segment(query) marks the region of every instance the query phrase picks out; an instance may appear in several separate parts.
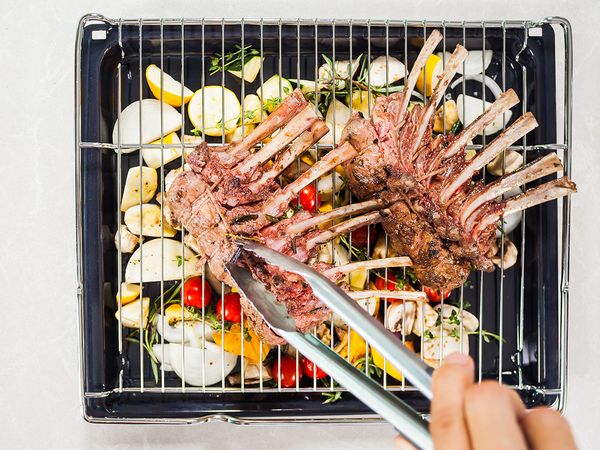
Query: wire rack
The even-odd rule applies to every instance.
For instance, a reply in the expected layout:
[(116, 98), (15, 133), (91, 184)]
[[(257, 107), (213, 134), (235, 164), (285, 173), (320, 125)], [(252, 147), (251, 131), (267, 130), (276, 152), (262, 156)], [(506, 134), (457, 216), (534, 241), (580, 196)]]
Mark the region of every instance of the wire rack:
[[(113, 315), (120, 303), (114, 296), (122, 282), (127, 256), (111, 243), (115, 233), (119, 241), (124, 175), (130, 167), (144, 166), (141, 149), (161, 149), (161, 162), (166, 148), (180, 150), (182, 157), (170, 164), (184, 165), (184, 154), (195, 144), (182, 144), (122, 142), (120, 127), (113, 143), (108, 132), (127, 105), (136, 100), (151, 97), (144, 82), (144, 69), (153, 62), (193, 90), (216, 84), (235, 90), (241, 99), (257, 87), (234, 81), (224, 70), (214, 76), (208, 73), (211, 56), (230, 50), (234, 45), (254, 45), (263, 60), (256, 83), (260, 88), (273, 73), (292, 80), (313, 79), (316, 86), (323, 53), (333, 61), (344, 59), (352, 61), (362, 54), (369, 65), (375, 57), (398, 57), (409, 71), (416, 53), (432, 29), (439, 29), (444, 38), (437, 51), (452, 51), (458, 42), (470, 50), (483, 50), (481, 63), (485, 73), (485, 50), (493, 50), (491, 70), (502, 91), (513, 87), (521, 98), (520, 111), (512, 119), (532, 109), (542, 126), (510, 148), (523, 154), (525, 161), (554, 150), (563, 160), (567, 176), (571, 170), (571, 33), (568, 21), (554, 17), (539, 21), (485, 21), (481, 22), (275, 19), (153, 19), (117, 20), (87, 14), (79, 24), (76, 47), (76, 139), (78, 290), (81, 356), (81, 389), (84, 418), (96, 422), (193, 422), (217, 419), (235, 422), (286, 421), (361, 421), (378, 420), (348, 394), (337, 403), (323, 406), (321, 393), (343, 391), (342, 387), (298, 380), (292, 389), (264, 380), (262, 370), (256, 383), (245, 383), (243, 363), (239, 387), (226, 382), (224, 363), (220, 383), (190, 387), (185, 380), (185, 358), (191, 357), (180, 347), (183, 371), (180, 379), (161, 369), (155, 382), (141, 338), (139, 344), (127, 341), (128, 330)], [(451, 297), (461, 310), (470, 302), (481, 324), (479, 333), (459, 338), (471, 343), (471, 354), (477, 362), (477, 380), (495, 379), (517, 390), (529, 405), (545, 403), (562, 410), (565, 402), (570, 210), (569, 198), (522, 213), (521, 224), (512, 234), (519, 251), (518, 265), (505, 270), (502, 263), (495, 273), (473, 273), (468, 282)], [(392, 390), (425, 414), (428, 406), (411, 385), (388, 376), (384, 369), (381, 381), (385, 389)], [(454, 93), (478, 95), (484, 105), (493, 99), (482, 77), (465, 77), (453, 89)], [(164, 280), (164, 262), (161, 281), (143, 288), (161, 298), (160, 311), (164, 314), (165, 291), (187, 277), (182, 263), (180, 281)], [(182, 135), (192, 129), (183, 104), (180, 109)], [(500, 336), (498, 344), (487, 344), (482, 329), (487, 329)], [(160, 192), (170, 165), (161, 164), (158, 172)], [(214, 145), (221, 145), (225, 140), (225, 126), (220, 138), (201, 137)], [(487, 145), (485, 136), (468, 146), (478, 151)], [(371, 79), (367, 77), (368, 109), (373, 101)], [(280, 361), (285, 349), (277, 346), (275, 359)], [(139, 108), (139, 137), (144, 119)], [(185, 233), (178, 234), (183, 254)], [(330, 146), (316, 144), (316, 154)], [(384, 324), (387, 320), (387, 299), (384, 299)], [(161, 137), (163, 133), (163, 106), (161, 102)], [(140, 178), (140, 205), (144, 203)], [(160, 241), (164, 253), (164, 226)], [(369, 372), (368, 345), (365, 372)], [(329, 333), (335, 333), (332, 319)], [(181, 327), (183, 343), (186, 327)]]

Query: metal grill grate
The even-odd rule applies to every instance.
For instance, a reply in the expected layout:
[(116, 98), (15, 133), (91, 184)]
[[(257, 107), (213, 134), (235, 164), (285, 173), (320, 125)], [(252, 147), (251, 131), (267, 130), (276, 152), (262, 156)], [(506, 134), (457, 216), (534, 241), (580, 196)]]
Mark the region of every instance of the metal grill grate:
[[(470, 50), (493, 49), (492, 70), (502, 91), (513, 87), (521, 99), (522, 114), (532, 109), (542, 126), (510, 149), (523, 153), (525, 161), (556, 150), (564, 161), (567, 176), (571, 169), (571, 42), (569, 23), (556, 17), (541, 21), (459, 22), (349, 20), (254, 20), (164, 19), (113, 20), (92, 14), (83, 18), (79, 26), (76, 55), (76, 136), (80, 328), (84, 414), (91, 421), (187, 421), (214, 418), (248, 421), (272, 418), (277, 407), (267, 403), (270, 397), (284, 410), (287, 404), (298, 412), (286, 414), (286, 420), (359, 420), (366, 412), (347, 398), (333, 405), (322, 405), (321, 392), (335, 392), (343, 388), (296, 381), (292, 389), (263, 380), (262, 370), (257, 384), (245, 384), (243, 363), (239, 387), (226, 382), (224, 363), (219, 384), (190, 386), (185, 383), (185, 359), (190, 357), (181, 345), (182, 379), (160, 369), (156, 384), (142, 343), (129, 343), (120, 312), (118, 322), (112, 317), (117, 306), (113, 296), (123, 281), (125, 255), (110, 245), (115, 232), (120, 237), (123, 174), (130, 168), (143, 165), (142, 151), (129, 153), (135, 149), (162, 149), (176, 148), (181, 151), (180, 167), (185, 163), (183, 154), (195, 144), (168, 144), (122, 143), (119, 127), (117, 143), (112, 143), (108, 133), (126, 105), (150, 95), (144, 81), (144, 68), (152, 62), (194, 90), (214, 83), (234, 89), (242, 100), (249, 89), (244, 82), (233, 83), (224, 69), (217, 75), (207, 74), (210, 57), (217, 53), (223, 54), (235, 44), (256, 46), (263, 60), (258, 78), (260, 87), (273, 74), (296, 80), (312, 78), (316, 84), (323, 53), (334, 61), (364, 55), (368, 64), (376, 57), (398, 57), (409, 70), (422, 42), (434, 28), (443, 32), (440, 51), (452, 50), (458, 42)], [(518, 390), (529, 404), (546, 403), (563, 408), (566, 378), (566, 326), (569, 254), (569, 198), (522, 213), (521, 225), (513, 234), (520, 251), (517, 265), (505, 271), (503, 264), (493, 273), (474, 273), (453, 298), (462, 310), (468, 301), (482, 324), (476, 336), (460, 336), (460, 340), (471, 340), (471, 355), (476, 359), (478, 380), (494, 378)], [(384, 369), (381, 383), (425, 412), (424, 403), (412, 386), (388, 376)], [(485, 110), (486, 88), (482, 77), (464, 80), (454, 89), (463, 95), (477, 93)], [(164, 261), (159, 282), (143, 288), (161, 298), (160, 311), (164, 322), (165, 294), (175, 282), (164, 280)], [(247, 401), (253, 393), (265, 402), (263, 414), (251, 413)], [(214, 399), (230, 399), (221, 407), (199, 402), (195, 394), (215, 394)], [(182, 135), (192, 129), (184, 105), (180, 106)], [(481, 328), (500, 335), (499, 344), (486, 344)], [(165, 164), (158, 169), (160, 192), (164, 188)], [(487, 146), (485, 136), (468, 147), (477, 150)], [(207, 138), (214, 146), (225, 142), (225, 126), (219, 139)], [(367, 79), (369, 111), (373, 102), (370, 75)], [(276, 361), (281, 361), (283, 347), (276, 348)], [(140, 409), (120, 409), (127, 401)], [(164, 223), (160, 238), (162, 255), (164, 251)], [(139, 137), (144, 119), (139, 108)], [(150, 412), (149, 405), (160, 403), (164, 406)], [(364, 373), (369, 372), (368, 345)], [(180, 284), (187, 277), (182, 263)], [(332, 146), (316, 145), (316, 153)], [(179, 235), (183, 255), (185, 233)], [(161, 102), (161, 137), (163, 133), (163, 106)], [(140, 205), (144, 203), (140, 176)], [(387, 322), (386, 298), (383, 319)], [(163, 393), (173, 397), (165, 403)], [(335, 333), (332, 319), (329, 333)], [(204, 349), (200, 361), (206, 362)], [(180, 340), (185, 341), (185, 326)]]

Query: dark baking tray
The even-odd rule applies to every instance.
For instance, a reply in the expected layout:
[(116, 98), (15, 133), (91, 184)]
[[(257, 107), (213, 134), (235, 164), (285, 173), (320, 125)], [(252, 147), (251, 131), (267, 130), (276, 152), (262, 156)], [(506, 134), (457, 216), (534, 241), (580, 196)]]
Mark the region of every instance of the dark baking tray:
[[(323, 404), (322, 394), (313, 392), (287, 393), (184, 393), (116, 392), (119, 371), (124, 371), (124, 387), (139, 388), (139, 348), (126, 343), (122, 360), (118, 354), (115, 293), (117, 289), (117, 253), (112, 242), (118, 224), (116, 210), (116, 151), (97, 144), (111, 144), (111, 132), (117, 116), (117, 66), (122, 63), (122, 108), (139, 98), (139, 81), (144, 99), (152, 96), (139, 71), (140, 26), (134, 21), (120, 23), (90, 15), (81, 21), (76, 56), (78, 98), (77, 111), (77, 174), (82, 385), (84, 417), (91, 421), (169, 422), (206, 420), (210, 417), (233, 421), (290, 420), (365, 420), (373, 414), (350, 394), (334, 404)], [(503, 299), (499, 299), (500, 273), (472, 273), (464, 290), (464, 301), (473, 304), (472, 310), (481, 320), (484, 328), (498, 333), (499, 303), (503, 301), (504, 351), (500, 356), (497, 344), (487, 344), (479, 361), (476, 336), (471, 336), (471, 350), (484, 378), (497, 378), (499, 357), (503, 358), (503, 382), (517, 386), (527, 404), (555, 404), (562, 392), (560, 343), (562, 339), (559, 316), (562, 298), (559, 285), (562, 268), (559, 247), (564, 244), (560, 230), (563, 211), (555, 201), (526, 211), (525, 230), (520, 225), (510, 236), (519, 249), (525, 236), (525, 261), (522, 278), (519, 264), (505, 271)], [(557, 138), (557, 83), (555, 77), (556, 29), (548, 23), (541, 23), (535, 36), (526, 34), (528, 28), (498, 24), (476, 27), (445, 24), (446, 48), (449, 52), (464, 39), (467, 49), (492, 49), (495, 55), (488, 73), (501, 85), (515, 89), (521, 99), (527, 96), (526, 110), (534, 112), (541, 126), (527, 136), (527, 145), (539, 145), (526, 151), (528, 161), (548, 152)], [(229, 22), (207, 21), (206, 25), (194, 24), (184, 26), (185, 48), (184, 67), (186, 86), (199, 89), (202, 66), (202, 39), (204, 33), (205, 71), (210, 66), (210, 55), (221, 51), (222, 39), (227, 50), (240, 43), (242, 26)], [(370, 51), (372, 58), (385, 54), (386, 31), (390, 39), (389, 52), (403, 60), (406, 34), (410, 68), (422, 41), (424, 28), (392, 23), (372, 22), (370, 27), (360, 21), (352, 24), (352, 56)], [(300, 27), (300, 78), (314, 78), (315, 53), (332, 56), (334, 41), (336, 59), (349, 58), (350, 29), (347, 23), (337, 23), (334, 30), (328, 21)], [(280, 48), (282, 75), (296, 79), (298, 28), (293, 22), (263, 23), (264, 79), (277, 72)], [(160, 45), (162, 32), (165, 71), (180, 78), (182, 26), (149, 21), (142, 24), (142, 67), (152, 63), (160, 64)], [(259, 46), (261, 24), (244, 24), (244, 43)], [(426, 414), (428, 405), (417, 392), (398, 392), (400, 397)], [(137, 153), (122, 157), (122, 181), (129, 168), (139, 164)], [(226, 85), (239, 95), (240, 80), (226, 74)], [(146, 360), (145, 387), (155, 386)], [(479, 83), (467, 82), (467, 94), (481, 91)], [(206, 77), (206, 84), (221, 84), (221, 74)], [(516, 347), (520, 323), (524, 339), (521, 353)], [(180, 386), (179, 378), (167, 375), (166, 386)], [(502, 49), (506, 52), (506, 73), (502, 78)], [(256, 90), (259, 80), (245, 88), (247, 93)], [(521, 316), (519, 298), (524, 298)], [(481, 297), (485, 308), (478, 311)], [(193, 128), (188, 120), (186, 132)], [(372, 45), (367, 46), (369, 31)]]

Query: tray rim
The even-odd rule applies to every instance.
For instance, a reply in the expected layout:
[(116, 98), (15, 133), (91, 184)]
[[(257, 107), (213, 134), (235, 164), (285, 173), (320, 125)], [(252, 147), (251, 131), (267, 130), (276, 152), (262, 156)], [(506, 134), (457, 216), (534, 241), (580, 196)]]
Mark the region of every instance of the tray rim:
[[(317, 19), (295, 18), (214, 18), (112, 19), (97, 13), (87, 13), (80, 18), (77, 28), (75, 46), (74, 82), (75, 124), (75, 217), (77, 276), (76, 283), (79, 384), (79, 397), (81, 417), (89, 423), (170, 424), (195, 424), (219, 421), (241, 425), (319, 423), (352, 423), (371, 424), (384, 422), (382, 418), (374, 414), (352, 415), (324, 415), (289, 417), (266, 416), (259, 418), (246, 418), (242, 415), (234, 416), (223, 413), (184, 418), (100, 418), (88, 414), (86, 402), (90, 397), (85, 391), (85, 375), (86, 371), (84, 353), (85, 348), (83, 294), (83, 232), (81, 174), (81, 58), (82, 37), (85, 26), (93, 22), (102, 22), (110, 24), (184, 25), (257, 24), (275, 25), (282, 24), (308, 24), (325, 25), (333, 22), (371, 25), (414, 26), (434, 27), (459, 25), (465, 27), (478, 27), (483, 24), (530, 28), (547, 24), (561, 27), (564, 34), (564, 97), (563, 101), (564, 115), (564, 173), (570, 177), (572, 170), (572, 117), (573, 97), (572, 93), (573, 63), (572, 27), (569, 20), (561, 16), (549, 16), (539, 20), (491, 20), (469, 21), (370, 19)], [(571, 205), (571, 198), (567, 195), (562, 203), (562, 240), (559, 254), (562, 260), (562, 270), (559, 274), (559, 299), (558, 323), (560, 338), (558, 343), (560, 388), (550, 394), (557, 396), (550, 406), (564, 415), (567, 402), (568, 386), (568, 335)]]

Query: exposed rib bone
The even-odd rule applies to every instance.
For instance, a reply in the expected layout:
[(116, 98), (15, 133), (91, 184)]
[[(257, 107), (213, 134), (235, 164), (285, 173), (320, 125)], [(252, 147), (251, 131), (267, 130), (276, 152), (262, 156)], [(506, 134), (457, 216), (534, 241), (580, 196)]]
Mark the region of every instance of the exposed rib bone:
[(511, 198), (505, 202), (504, 207), (500, 207), (485, 215), (480, 219), (474, 229), (473, 234), (477, 235), (488, 226), (496, 223), (502, 215), (505, 215), (526, 209), (539, 204), (549, 201), (577, 192), (576, 185), (567, 176), (549, 182), (528, 190), (524, 193)]
[(372, 297), (389, 298), (422, 302), (427, 302), (427, 297), (425, 293), (421, 291), (381, 290), (364, 290), (360, 291), (347, 291), (347, 294), (352, 298), (356, 300), (374, 298)]
[(305, 99), (300, 89), (295, 89), (292, 94), (285, 98), (279, 106), (268, 116), (251, 132), (243, 139), (230, 145), (228, 153), (230, 157), (225, 166), (229, 168), (234, 166), (250, 154), (250, 149), (260, 141), (269, 136), (288, 122), (304, 108), (308, 103)]
[(385, 209), (383, 210), (374, 212), (353, 218), (336, 225), (318, 234), (307, 241), (307, 248), (312, 248), (317, 245), (324, 243), (340, 235), (366, 225), (380, 222), (390, 213), (389, 209)]
[(560, 178), (528, 190), (524, 193), (511, 198), (506, 201), (506, 205), (504, 209), (504, 214), (508, 214), (535, 206), (542, 203), (573, 193), (578, 192), (575, 183), (565, 176)]
[(452, 195), (474, 175), (479, 170), (515, 141), (519, 139), (535, 128), (538, 124), (532, 113), (528, 112), (515, 121), (510, 127), (505, 130), (497, 137), (487, 147), (468, 163), (460, 173), (452, 177), (451, 183), (444, 187), (440, 193), (440, 200), (442, 204), (446, 204)]
[(239, 174), (249, 173), (270, 159), (274, 156), (287, 145), (306, 130), (310, 128), (313, 123), (320, 119), (316, 113), (313, 105), (308, 104), (303, 110), (289, 121), (281, 131), (259, 150), (255, 153), (249, 156), (235, 168), (235, 172)]
[(323, 223), (351, 215), (357, 213), (367, 212), (381, 207), (385, 204), (381, 199), (377, 199), (349, 205), (333, 209), (332, 211), (322, 214), (318, 214), (310, 218), (303, 221), (291, 224), (287, 229), (287, 232), (292, 235), (298, 234), (306, 231)]
[(467, 56), (469, 52), (462, 46), (457, 44), (456, 48), (449, 59), (426, 107), (419, 118), (419, 127), (411, 151), (411, 155), (414, 154), (421, 144), (421, 141), (430, 123), (430, 120), (434, 113), (440, 100), (441, 100), (448, 85), (451, 79)]
[(317, 121), (312, 124), (311, 128), (300, 135), (285, 151), (280, 154), (272, 166), (268, 171), (264, 172), (260, 179), (250, 185), (249, 188), (252, 192), (257, 192), (261, 190), (263, 186), (273, 180), (287, 168), (291, 164), (305, 151), (327, 133), (329, 129), (324, 121)]
[(508, 110), (519, 102), (519, 98), (513, 89), (509, 90), (501, 94), (493, 104), (474, 121), (465, 128), (447, 148), (442, 158), (447, 158), (457, 153), (460, 149), (465, 147), (480, 131), (484, 129), (498, 116)]
[(321, 159), (294, 181), (286, 186), (277, 194), (263, 205), (263, 213), (270, 216), (278, 217), (285, 212), (282, 208), (286, 209), (292, 199), (306, 186), (338, 165), (353, 158), (358, 154), (352, 145), (346, 142), (328, 153)]
[(412, 262), (409, 257), (393, 257), (369, 260), (355, 262), (335, 267), (331, 267), (323, 272), (325, 276), (329, 277), (336, 274), (344, 274), (363, 269), (374, 269), (394, 267), (408, 267), (412, 265)]
[(443, 36), (438, 30), (433, 30), (420, 51), (414, 64), (412, 69), (409, 74), (403, 93), (402, 103), (401, 104), (399, 114), (400, 120), (404, 121), (404, 114), (407, 108), (418, 77), (426, 62), (429, 57), (433, 52), (438, 43), (442, 40)]
[(485, 203), (498, 197), (513, 188), (562, 170), (563, 167), (559, 157), (554, 152), (544, 157), (538, 159), (511, 174), (501, 178), (487, 185), (481, 190), (471, 195), (461, 207), (459, 214), (460, 220), (463, 225), (469, 216), (478, 208)]

